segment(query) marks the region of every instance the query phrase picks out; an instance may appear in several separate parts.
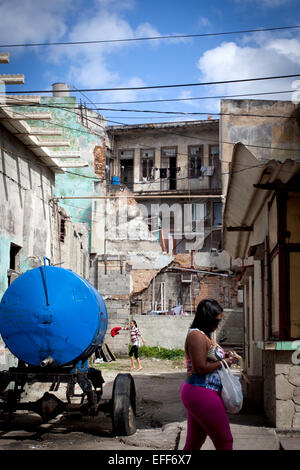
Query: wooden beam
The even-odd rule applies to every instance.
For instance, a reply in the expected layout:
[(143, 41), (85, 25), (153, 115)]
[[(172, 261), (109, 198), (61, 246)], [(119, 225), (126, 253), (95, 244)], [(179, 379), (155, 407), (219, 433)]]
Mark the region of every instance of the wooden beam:
[(36, 95), (9, 95), (5, 95), (5, 101), (7, 105), (30, 104), (40, 104), (41, 97)]
[(52, 154), (51, 157), (53, 159), (79, 159), (80, 157), (80, 155), (75, 156), (73, 155), (65, 155), (59, 156), (59, 155), (57, 156)]
[(238, 226), (236, 227), (230, 226), (225, 229), (229, 232), (236, 232), (249, 231), (253, 231), (253, 226)]
[(30, 130), (30, 135), (34, 135), (39, 136), (39, 135), (44, 136), (59, 136), (63, 133), (61, 128), (46, 128), (32, 127)]
[(80, 152), (72, 151), (54, 151), (53, 153), (49, 155), (51, 159), (52, 158), (79, 158), (81, 157)]
[(264, 190), (276, 190), (285, 189), (286, 187), (286, 185), (280, 181), (274, 181), (273, 183), (255, 184), (253, 184), (253, 187)]
[(25, 135), (29, 135), (40, 136), (38, 135), (45, 136), (58, 136), (62, 135), (62, 129), (60, 128), (53, 128), (35, 127), (31, 127), (29, 131), (25, 133), (18, 133), (18, 135), (22, 134)]
[(0, 63), (9, 63), (9, 53), (7, 52), (4, 52), (0, 53)]
[(6, 84), (24, 84), (24, 74), (0, 74), (0, 81), (4, 82)]
[(81, 168), (89, 166), (87, 162), (85, 162), (79, 163), (81, 162), (75, 163), (63, 163), (63, 161), (59, 167), (60, 168), (62, 169), (67, 168)]
[(19, 113), (15, 112), (5, 117), (1, 117), (0, 119), (3, 120), (49, 120), (52, 118), (51, 113), (47, 112), (29, 112)]
[(29, 147), (37, 147), (35, 146), (44, 147), (65, 147), (70, 146), (70, 141), (68, 140), (60, 140), (54, 141), (56, 140), (50, 141), (43, 141), (39, 140), (37, 144), (29, 145)]

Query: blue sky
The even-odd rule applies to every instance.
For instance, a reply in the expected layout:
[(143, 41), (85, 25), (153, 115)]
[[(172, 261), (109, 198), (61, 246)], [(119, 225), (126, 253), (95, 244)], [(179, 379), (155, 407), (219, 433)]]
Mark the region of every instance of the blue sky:
[[(0, 48), (10, 53), (10, 64), (1, 66), (2, 73), (25, 73), (25, 84), (21, 86), (10, 86), (8, 90), (50, 90), (53, 82), (65, 82), (78, 89), (117, 87), (128, 87), (203, 82), (300, 73), (300, 29), (196, 38), (114, 43), (110, 44), (8, 48)], [(0, 0), (0, 13), (2, 20), (0, 35), (0, 44), (10, 44), (65, 41), (86, 41), (108, 39), (121, 39), (168, 35), (198, 34), (300, 25), (300, 15), (299, 0), (218, 0), (209, 2), (198, 0), (86, 0), (53, 0), (49, 2), (39, 0)], [(76, 94), (78, 98), (92, 106), (87, 99), (87, 95), (97, 107), (138, 110), (177, 111), (188, 113), (202, 112), (210, 114), (219, 112), (219, 100), (191, 100), (154, 103), (135, 103), (120, 105), (100, 104), (117, 101), (195, 98), (216, 95), (226, 95), (290, 90), (294, 81), (299, 79), (285, 79), (250, 83), (134, 91), (122, 91)], [(204, 118), (208, 116), (169, 116), (152, 113), (139, 113), (99, 110), (108, 120), (120, 123), (151, 122)], [(278, 94), (262, 97), (268, 99), (291, 99), (291, 95)]]

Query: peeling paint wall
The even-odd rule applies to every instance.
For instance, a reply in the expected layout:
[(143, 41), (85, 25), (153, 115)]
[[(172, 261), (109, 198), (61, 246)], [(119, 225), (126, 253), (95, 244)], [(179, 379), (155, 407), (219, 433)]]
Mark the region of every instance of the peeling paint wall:
[[(22, 273), (40, 263), (42, 256), (51, 257), (51, 209), (49, 203), (49, 199), (53, 193), (54, 187), (54, 175), (50, 169), (40, 163), (35, 155), (25, 148), (23, 144), (14, 137), (4, 128), (0, 126), (0, 143), (1, 147), (0, 168), (0, 301), (9, 284), (9, 270)], [(0, 339), (0, 369), (15, 365), (15, 360), (5, 347)]]
[[(238, 142), (243, 143), (258, 160), (271, 159), (284, 161), (288, 158), (297, 158), (297, 154), (300, 150), (299, 119), (299, 106), (289, 101), (255, 100), (221, 100), (220, 138), (221, 144), (221, 152), (223, 187), (223, 194), (226, 195), (228, 182), (229, 165), (232, 159), (233, 145)], [(294, 118), (298, 116), (298, 120)]]
[[(103, 163), (103, 159), (106, 153), (106, 148), (110, 148), (110, 142), (106, 135), (105, 129), (106, 125), (105, 119), (97, 113), (84, 107), (78, 106), (76, 97), (66, 96), (58, 96), (54, 97), (41, 97), (41, 108), (35, 107), (35, 111), (50, 111), (52, 116), (51, 123), (51, 127), (56, 127), (62, 130), (61, 140), (70, 140), (70, 147), (52, 147), (51, 151), (66, 152), (71, 151), (80, 153), (80, 160), (60, 159), (60, 162), (69, 164), (73, 161), (75, 165), (77, 161), (89, 163), (87, 167), (79, 168), (67, 168), (64, 174), (57, 174), (55, 178), (55, 186), (54, 195), (58, 197), (63, 196), (73, 197), (86, 196), (96, 194), (95, 185), (100, 182), (101, 187), (97, 189), (98, 192), (105, 191), (106, 183), (104, 176), (105, 170), (105, 162)], [(91, 249), (92, 208), (93, 204), (93, 199), (68, 199), (59, 201), (60, 205), (67, 211), (75, 223), (87, 223), (90, 229), (89, 244), (89, 249)], [(47, 121), (27, 121), (36, 127), (49, 127)], [(99, 170), (99, 163), (94, 156), (99, 154), (100, 149), (102, 157), (101, 168)], [(23, 106), (22, 108), (14, 107), (21, 112), (32, 110)], [(50, 137), (44, 137), (45, 141)]]
[[(118, 127), (114, 127), (114, 153), (117, 164), (120, 164), (119, 155), (119, 150), (134, 150), (134, 183), (133, 190), (146, 192), (157, 191), (161, 191), (161, 182), (158, 169), (163, 166), (162, 161), (162, 149), (168, 147), (177, 147), (177, 157), (176, 166), (181, 169), (177, 174), (177, 190), (207, 190), (211, 188), (211, 177), (206, 175), (201, 178), (189, 179), (188, 146), (203, 145), (203, 155), (202, 164), (207, 167), (210, 166), (209, 159), (209, 145), (219, 145), (219, 138), (218, 121), (197, 121), (194, 125), (190, 122), (154, 125), (126, 126), (125, 130)], [(149, 181), (143, 184), (143, 180), (141, 170), (141, 149), (154, 149), (154, 167), (157, 169), (154, 172), (154, 181)]]
[(54, 189), (54, 175), (50, 169), (40, 163), (38, 159), (7, 131), (1, 126), (0, 130), (1, 148), (0, 169), (1, 173), (0, 184), (0, 203), (1, 277), (0, 294), (1, 298), (8, 285), (7, 272), (10, 266), (10, 244), (12, 243), (19, 248), (17, 271), (23, 272), (35, 265), (35, 257), (51, 256), (51, 210), (48, 199), (52, 196)]
[[(53, 195), (55, 178), (53, 172), (45, 165), (28, 149), (5, 129), (0, 126), (0, 144), (1, 148), (0, 165), (0, 300), (10, 283), (19, 275), (42, 264), (44, 255), (50, 259), (52, 264), (58, 264), (79, 274), (88, 276), (89, 263), (88, 256), (88, 227), (84, 224), (74, 224), (67, 213), (50, 200)], [(15, 365), (15, 359), (0, 340), (0, 368), (5, 368), (11, 365)], [(60, 219), (62, 212), (66, 222), (64, 248), (60, 241), (61, 234)]]

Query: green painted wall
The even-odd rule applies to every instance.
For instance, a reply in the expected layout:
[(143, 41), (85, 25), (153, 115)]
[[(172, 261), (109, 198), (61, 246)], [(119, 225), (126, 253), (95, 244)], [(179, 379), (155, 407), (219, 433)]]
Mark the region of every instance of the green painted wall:
[(6, 235), (0, 233), (0, 268), (1, 266), (0, 273), (0, 301), (8, 286), (8, 282), (7, 271), (9, 269), (10, 263), (10, 245), (11, 241), (9, 237)]
[[(88, 161), (89, 166), (82, 168), (69, 168), (65, 170), (65, 174), (56, 174), (55, 181), (55, 196), (85, 196), (94, 194), (94, 182), (99, 182), (99, 179), (94, 172), (93, 151), (94, 147), (103, 144), (101, 138), (104, 138), (104, 130), (100, 123), (97, 125), (90, 123), (94, 128), (93, 133), (86, 127), (81, 124), (79, 114), (76, 97), (41, 97), (41, 106), (35, 106), (34, 111), (45, 112), (50, 111), (52, 116), (51, 121), (27, 121), (31, 127), (57, 127), (62, 129), (62, 136), (54, 136), (40, 137), (41, 139), (50, 140), (58, 139), (63, 140), (67, 139), (71, 143), (70, 147), (51, 147), (51, 152), (58, 151), (80, 151), (82, 160)], [(91, 228), (92, 200), (71, 199), (66, 201), (60, 200), (59, 204), (68, 212), (75, 223), (87, 223), (90, 229), (89, 249), (91, 245)], [(32, 107), (28, 106), (15, 107), (19, 112), (32, 111)], [(60, 160), (60, 161), (70, 163), (71, 159)], [(95, 118), (91, 119), (96, 122)]]

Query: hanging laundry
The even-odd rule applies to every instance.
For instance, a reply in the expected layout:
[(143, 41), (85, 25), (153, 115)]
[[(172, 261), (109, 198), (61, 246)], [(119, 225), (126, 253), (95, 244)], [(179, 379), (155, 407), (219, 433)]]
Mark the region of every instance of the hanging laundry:
[(167, 168), (161, 168), (159, 169), (160, 171), (160, 178), (167, 178)]

